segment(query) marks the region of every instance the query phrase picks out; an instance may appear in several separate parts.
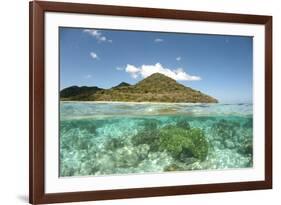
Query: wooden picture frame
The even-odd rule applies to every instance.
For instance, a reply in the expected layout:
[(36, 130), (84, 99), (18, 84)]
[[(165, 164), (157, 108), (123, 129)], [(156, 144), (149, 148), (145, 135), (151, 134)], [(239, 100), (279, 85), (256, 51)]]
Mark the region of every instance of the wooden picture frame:
[[(97, 200), (160, 196), (190, 194), (221, 192), (264, 189), (272, 189), (272, 17), (268, 16), (237, 14), (191, 11), (161, 9), (128, 7), (85, 4), (34, 1), (29, 4), (30, 14), (30, 34), (29, 38), (30, 46), (30, 75), (30, 98), (29, 113), (30, 117), (29, 121), (30, 125), (29, 154), (29, 199), (30, 203), (35, 204)], [(265, 26), (265, 51), (264, 49), (265, 63), (265, 131), (264, 135), (265, 163), (264, 167), (265, 179), (260, 181), (237, 182), (171, 186), (141, 188), (89, 191), (57, 193), (45, 193), (45, 165), (44, 161), (45, 153), (45, 127), (44, 122), (45, 110), (45, 48), (44, 39), (45, 25), (44, 21), (46, 12), (61, 12), (79, 14), (90, 14), (133, 17), (153, 18), (162, 19), (188, 20), (212, 22), (238, 23), (247, 24), (256, 24)]]

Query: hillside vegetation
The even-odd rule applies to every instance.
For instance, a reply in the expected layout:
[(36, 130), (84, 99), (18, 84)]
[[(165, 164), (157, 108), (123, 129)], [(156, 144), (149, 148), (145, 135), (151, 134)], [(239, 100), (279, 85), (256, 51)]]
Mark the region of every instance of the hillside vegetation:
[(183, 102), (198, 103), (196, 102), (205, 103), (216, 103), (219, 101), (212, 97), (178, 83), (174, 80), (164, 75), (159, 73), (155, 73), (134, 85), (123, 82), (116, 86), (109, 89), (103, 89), (96, 87), (81, 87), (73, 86), (62, 90), (60, 96), (61, 100), (94, 101), (113, 101), (136, 102)]

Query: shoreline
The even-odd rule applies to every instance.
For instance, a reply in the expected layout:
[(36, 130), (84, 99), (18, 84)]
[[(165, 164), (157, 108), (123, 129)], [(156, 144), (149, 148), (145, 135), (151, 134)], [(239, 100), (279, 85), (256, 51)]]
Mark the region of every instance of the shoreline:
[(199, 105), (201, 104), (216, 105), (221, 103), (199, 103), (201, 102), (196, 103), (192, 103), (178, 102), (180, 103), (174, 102), (151, 102), (147, 101), (141, 102), (134, 102), (114, 101), (70, 101), (72, 100), (63, 101), (65, 100), (61, 101), (60, 99), (60, 102), (65, 103), (63, 102), (70, 103), (79, 103), (100, 104), (161, 104), (166, 105), (164, 104), (171, 105), (175, 104), (182, 105)]
[(59, 100), (60, 103), (80, 103), (97, 104), (132, 104), (130, 105), (139, 104), (152, 104), (173, 105), (209, 105), (242, 105), (246, 104), (253, 105), (253, 104), (248, 102), (242, 103), (221, 103), (223, 102), (217, 103), (199, 103), (201, 102), (196, 103), (174, 102), (147, 102), (149, 101), (141, 102), (133, 102), (115, 101), (79, 101), (63, 100)]

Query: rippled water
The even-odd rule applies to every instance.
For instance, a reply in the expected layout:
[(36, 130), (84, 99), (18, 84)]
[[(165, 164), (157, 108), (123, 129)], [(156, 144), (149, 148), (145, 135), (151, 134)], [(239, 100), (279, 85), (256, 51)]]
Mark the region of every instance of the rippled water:
[(253, 130), (252, 123), (252, 104), (187, 104), (127, 103), (104, 103), (82, 102), (61, 102), (60, 107), (60, 176), (67, 176), (104, 175), (173, 171), (203, 170), (237, 168), (247, 168), (253, 166), (252, 134)]

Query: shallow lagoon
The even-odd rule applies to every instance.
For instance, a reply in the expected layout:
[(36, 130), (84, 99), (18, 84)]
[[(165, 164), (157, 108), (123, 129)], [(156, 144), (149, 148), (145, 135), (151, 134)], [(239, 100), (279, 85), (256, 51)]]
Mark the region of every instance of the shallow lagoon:
[(188, 104), (181, 103), (177, 104), (161, 103), (116, 103), (94, 102), (61, 102), (60, 107), (60, 176), (114, 175), (137, 173), (176, 171), (205, 170), (239, 168), (248, 168), (253, 166), (253, 150), (252, 104)]

